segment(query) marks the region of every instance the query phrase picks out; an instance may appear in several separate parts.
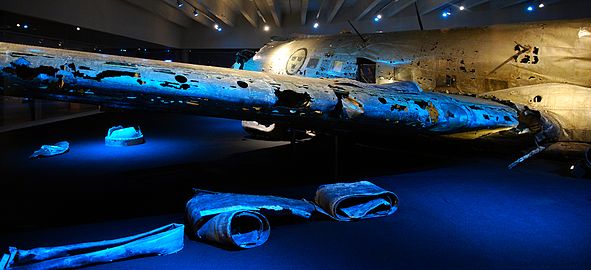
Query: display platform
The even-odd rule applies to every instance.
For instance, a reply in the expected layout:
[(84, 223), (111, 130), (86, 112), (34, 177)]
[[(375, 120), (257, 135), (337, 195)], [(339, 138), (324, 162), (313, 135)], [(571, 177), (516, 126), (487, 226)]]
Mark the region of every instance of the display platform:
[[(339, 169), (335, 179), (334, 146), (330, 138), (318, 137), (292, 146), (287, 142), (254, 140), (246, 137), (239, 121), (171, 114), (109, 112), (0, 134), (1, 208), (0, 248), (15, 246), (24, 249), (110, 239), (131, 235), (174, 222), (184, 223), (184, 207), (194, 188), (218, 191), (312, 199), (319, 184), (367, 180), (396, 193), (400, 199), (398, 211), (388, 217), (345, 223), (330, 221), (271, 221), (272, 232), (268, 242), (258, 248), (235, 251), (185, 238), (185, 247), (180, 253), (159, 257), (140, 258), (85, 268), (88, 269), (426, 269), (590, 269), (591, 262), (591, 180), (566, 177), (560, 174), (567, 163), (539, 158), (532, 159), (510, 171), (505, 168), (519, 156), (520, 152), (483, 150), (460, 142), (436, 143), (409, 141), (394, 141), (389, 149), (373, 148), (356, 145), (344, 145), (339, 150)], [(137, 146), (112, 148), (103, 145), (107, 129), (116, 125), (140, 126), (147, 142)], [(70, 152), (54, 157), (30, 160), (28, 156), (42, 144), (51, 144), (64, 140), (70, 141)]]

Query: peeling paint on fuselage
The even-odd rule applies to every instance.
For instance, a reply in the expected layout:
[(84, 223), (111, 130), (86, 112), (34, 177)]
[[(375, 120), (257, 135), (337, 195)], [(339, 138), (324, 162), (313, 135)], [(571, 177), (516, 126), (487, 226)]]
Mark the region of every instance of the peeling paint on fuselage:
[(273, 42), (265, 46), (249, 61), (245, 64), (245, 69), (285, 75), (285, 67), (289, 58), (283, 57), (303, 48), (307, 49), (308, 56), (301, 69), (293, 74), (307, 77), (344, 78), (355, 79), (357, 68), (356, 62), (358, 58), (365, 58), (376, 63), (376, 82), (415, 81), (425, 90), (435, 90), (453, 93), (479, 94), (485, 92), (515, 87), (547, 83), (567, 83), (591, 88), (591, 35), (580, 35), (582, 29), (591, 29), (591, 20), (549, 22), (440, 30), (397, 32), (393, 33), (365, 34), (366, 43), (354, 34), (342, 34), (334, 36), (315, 36), (282, 42)]
[[(375, 62), (375, 82), (381, 84), (403, 81), (413, 81), (428, 91), (502, 99), (510, 103), (526, 106), (531, 109), (538, 109), (557, 124), (562, 135), (555, 139), (564, 141), (591, 142), (591, 104), (587, 102), (591, 97), (591, 48), (591, 19), (566, 21), (556, 21), (468, 28), (372, 34), (364, 34), (365, 42), (354, 34), (343, 34), (332, 36), (310, 36), (282, 42), (273, 42), (265, 46), (245, 65), (245, 69), (285, 75), (284, 67), (290, 59), (281, 56), (305, 48), (308, 56), (295, 76), (322, 78), (340, 78), (359, 79), (359, 60)], [(550, 97), (551, 103), (530, 102), (540, 95)], [(394, 104), (389, 108), (393, 111), (410, 109), (403, 104)], [(497, 91), (513, 90), (509, 96)], [(483, 117), (492, 117), (484, 113)]]
[[(284, 122), (310, 129), (337, 128), (353, 129), (363, 127), (372, 127), (438, 134), (445, 134), (476, 130), (512, 129), (517, 125), (517, 113), (513, 108), (497, 103), (476, 99), (468, 100), (442, 94), (423, 92), (415, 83), (403, 82), (386, 85), (366, 84), (344, 79), (318, 79), (240, 70), (139, 59), (4, 43), (0, 43), (0, 76), (3, 81), (1, 94), (96, 104), (113, 107), (184, 112), (235, 119)], [(391, 110), (392, 106), (404, 106), (405, 110)], [(478, 105), (478, 109), (471, 109), (473, 105)]]

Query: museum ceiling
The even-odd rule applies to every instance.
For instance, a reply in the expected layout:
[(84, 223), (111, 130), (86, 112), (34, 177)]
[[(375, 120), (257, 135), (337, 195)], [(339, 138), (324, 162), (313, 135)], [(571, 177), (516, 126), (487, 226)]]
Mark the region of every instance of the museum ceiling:
[[(108, 0), (96, 1), (89, 5), (86, 1), (66, 0), (45, 1), (41, 0), (28, 0), (27, 6), (16, 0), (7, 0), (0, 3), (0, 10), (20, 15), (47, 20), (68, 25), (67, 31), (71, 32), (78, 28), (82, 30), (69, 35), (78, 35), (87, 30), (97, 31), (144, 41), (171, 48), (188, 49), (208, 49), (259, 48), (275, 37), (289, 38), (295, 35), (323, 35), (354, 31), (351, 24), (361, 33), (389, 32), (424, 29), (438, 29), (566, 19), (587, 18), (591, 2), (578, 0), (301, 0)], [(16, 31), (28, 34), (45, 35), (42, 31), (45, 25), (35, 25), (28, 29), (18, 28), (14, 21), (5, 21), (7, 31)], [(19, 23), (26, 24), (25, 17)]]
[[(187, 27), (192, 23), (197, 23), (207, 27), (212, 27), (216, 24), (220, 27), (235, 27), (247, 24), (254, 28), (270, 29), (272, 27), (290, 27), (317, 23), (326, 24), (345, 22), (349, 19), (353, 22), (364, 21), (378, 21), (407, 15), (406, 11), (417, 12), (422, 16), (435, 13), (440, 14), (444, 17), (451, 16), (456, 12), (467, 11), (474, 9), (492, 11), (511, 8), (522, 5), (526, 9), (530, 6), (534, 9), (538, 9), (560, 2), (560, 0), (466, 0), (462, 1), (454, 0), (324, 0), (192, 0), (158, 0), (154, 1), (132, 0), (122, 0), (149, 10), (170, 21)], [(179, 18), (178, 13), (183, 13), (185, 18)]]

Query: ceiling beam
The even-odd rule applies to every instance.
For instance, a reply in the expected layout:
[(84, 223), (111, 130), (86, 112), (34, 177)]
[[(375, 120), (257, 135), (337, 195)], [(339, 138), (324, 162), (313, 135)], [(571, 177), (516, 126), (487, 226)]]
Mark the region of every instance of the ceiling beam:
[(459, 4), (463, 5), (466, 9), (470, 9), (481, 5), (487, 3), (491, 1), (492, 0), (466, 0), (462, 2), (459, 2)]
[(315, 21), (319, 21), (320, 19), (321, 14), (323, 14), (322, 11), (327, 8), (326, 7), (328, 4), (329, 0), (322, 0), (322, 1), (319, 7), (315, 17)]
[(179, 12), (190, 18), (194, 21), (196, 21), (205, 26), (209, 28), (211, 27), (213, 19), (206, 14), (201, 14), (201, 12), (199, 16), (193, 16), (193, 12), (192, 7), (188, 6), (189, 5), (184, 5), (180, 8), (177, 7), (176, 1), (172, 0), (163, 0), (163, 4), (164, 3), (169, 6), (172, 7)]
[(355, 22), (360, 20), (364, 17), (379, 4), (385, 0), (361, 0), (356, 2), (352, 9), (354, 11), (361, 10), (360, 14), (355, 18)]
[(301, 24), (301, 25), (305, 25), (306, 24), (309, 0), (301, 0), (300, 18)]
[(135, 6), (143, 9), (166, 20), (182, 27), (187, 28), (191, 27), (195, 21), (190, 19), (185, 16), (178, 16), (178, 11), (176, 7), (174, 8), (159, 1), (132, 0), (123, 0)]
[(253, 2), (247, 1), (240, 1), (226, 0), (225, 2), (230, 8), (234, 10), (234, 12), (240, 12), (245, 19), (254, 27), (258, 27), (258, 16), (256, 7)]
[(396, 2), (395, 2), (388, 7), (384, 13), (386, 14), (386, 17), (392, 17), (410, 6), (416, 2), (416, 0), (400, 0)]
[(331, 3), (332, 9), (331, 9), (327, 18), (327, 23), (331, 23), (334, 18), (344, 3), (344, 0), (332, 0)]
[(281, 9), (279, 5), (279, 3), (274, 0), (266, 0), (266, 3), (269, 8), (269, 12), (270, 11), (275, 23), (278, 27), (281, 27)]
[(448, 5), (454, 1), (446, 0), (422, 0), (418, 2), (417, 2), (419, 10), (421, 14), (421, 15), (425, 15), (445, 6)]
[(228, 26), (233, 27), (234, 25), (234, 19), (235, 15), (233, 11), (230, 7), (225, 4), (225, 1), (215, 0), (198, 0), (195, 5), (202, 8), (206, 10), (218, 19)]
[(518, 5), (522, 3), (528, 2), (530, 0), (509, 0), (507, 1), (499, 1), (499, 3), (498, 3), (500, 8), (508, 8), (513, 6)]

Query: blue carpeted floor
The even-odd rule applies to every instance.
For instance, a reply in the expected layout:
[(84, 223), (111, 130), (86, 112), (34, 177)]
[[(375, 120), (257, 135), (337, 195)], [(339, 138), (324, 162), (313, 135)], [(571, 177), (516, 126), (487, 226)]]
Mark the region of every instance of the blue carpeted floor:
[[(339, 223), (327, 220), (298, 222), (272, 221), (271, 238), (263, 246), (251, 250), (233, 251), (186, 239), (185, 248), (175, 255), (137, 259), (96, 266), (87, 269), (587, 269), (591, 269), (591, 180), (565, 177), (561, 173), (567, 163), (539, 158), (531, 160), (511, 171), (505, 167), (521, 154), (517, 151), (500, 151), (482, 150), (476, 146), (459, 142), (444, 144), (439, 143), (398, 141), (388, 150), (346, 145), (339, 150), (339, 171), (336, 180), (333, 169), (334, 155), (330, 139), (320, 138), (298, 144), (295, 149), (285, 142), (270, 142), (246, 139), (238, 121), (180, 115), (129, 113), (105, 113), (88, 117), (0, 134), (1, 212), (0, 248), (11, 246), (27, 248), (109, 239), (142, 232), (173, 222), (182, 223), (184, 206), (191, 194), (191, 187), (214, 190), (312, 199), (317, 186), (328, 182), (369, 180), (396, 193), (400, 199), (399, 211), (390, 217), (349, 223)], [(119, 124), (141, 126), (147, 141), (144, 145), (126, 148), (108, 148), (102, 145), (107, 128)], [(28, 155), (40, 145), (69, 139), (71, 151), (63, 156), (28, 161)]]

